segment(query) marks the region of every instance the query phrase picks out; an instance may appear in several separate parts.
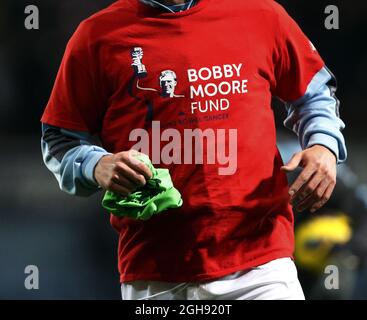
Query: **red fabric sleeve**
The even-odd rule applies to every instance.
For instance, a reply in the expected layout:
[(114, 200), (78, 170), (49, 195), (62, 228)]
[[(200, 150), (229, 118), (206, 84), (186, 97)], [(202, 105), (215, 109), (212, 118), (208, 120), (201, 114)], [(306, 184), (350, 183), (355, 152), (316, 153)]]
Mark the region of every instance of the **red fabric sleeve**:
[(297, 24), (280, 5), (274, 2), (277, 19), (277, 28), (275, 36), (276, 40), (275, 67), (275, 82), (273, 90), (273, 94), (285, 101), (293, 101), (302, 97), (305, 93), (310, 82), (317, 72), (324, 66), (324, 62), (311, 42), (305, 35)]
[(90, 39), (90, 34), (87, 27), (82, 23), (72, 37), (67, 46), (56, 79), (50, 98), (43, 115), (41, 121), (48, 124), (68, 129), (93, 133), (99, 132), (103, 115), (104, 103), (102, 88), (98, 80), (98, 73), (95, 67), (95, 61), (96, 57), (93, 56), (93, 50)]

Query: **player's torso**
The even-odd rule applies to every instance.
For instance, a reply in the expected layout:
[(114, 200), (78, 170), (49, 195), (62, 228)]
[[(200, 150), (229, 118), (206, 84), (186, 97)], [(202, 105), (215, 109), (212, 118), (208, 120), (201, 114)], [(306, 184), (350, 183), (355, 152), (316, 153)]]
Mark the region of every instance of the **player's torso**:
[[(232, 9), (219, 14), (208, 6), (199, 12), (179, 18), (146, 17), (137, 20), (134, 24), (115, 30), (102, 46), (100, 66), (107, 82), (110, 95), (108, 107), (105, 114), (101, 135), (104, 146), (114, 153), (136, 146), (145, 136), (144, 131), (149, 135), (148, 152), (154, 163), (169, 167), (175, 180), (185, 181), (186, 176), (209, 179), (214, 190), (222, 186), (223, 176), (230, 175), (235, 187), (248, 188), (249, 193), (258, 181), (273, 174), (274, 157), (276, 157), (275, 134), (270, 89), (273, 70), (272, 59), (272, 40), (265, 24), (252, 14), (245, 16)], [(171, 142), (171, 147), (164, 150), (164, 146)], [(160, 146), (158, 153), (153, 146)], [(191, 134), (194, 142), (189, 143)], [(199, 151), (199, 158), (194, 157)], [(196, 133), (200, 137), (195, 140)]]

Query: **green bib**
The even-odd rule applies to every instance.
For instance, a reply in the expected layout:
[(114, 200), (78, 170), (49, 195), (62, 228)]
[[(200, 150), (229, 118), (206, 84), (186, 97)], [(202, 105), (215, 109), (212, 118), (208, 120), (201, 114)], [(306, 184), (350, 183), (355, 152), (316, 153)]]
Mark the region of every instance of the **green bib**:
[(106, 192), (102, 201), (102, 206), (111, 213), (117, 216), (122, 217), (126, 216), (134, 219), (147, 220), (155, 214), (159, 214), (164, 211), (171, 208), (177, 208), (183, 205), (183, 201), (181, 195), (177, 189), (173, 185), (171, 177), (168, 169), (154, 168), (148, 156), (144, 154), (139, 154), (136, 158), (148, 166), (152, 173), (152, 178), (147, 181), (146, 185), (138, 189), (126, 197), (122, 196), (110, 191)]

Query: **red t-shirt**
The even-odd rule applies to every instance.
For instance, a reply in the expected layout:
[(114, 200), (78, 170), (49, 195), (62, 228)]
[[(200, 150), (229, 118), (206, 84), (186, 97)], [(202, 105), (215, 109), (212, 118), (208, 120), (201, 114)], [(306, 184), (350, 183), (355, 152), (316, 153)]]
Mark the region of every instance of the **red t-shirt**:
[[(282, 161), (276, 146), (276, 134), (270, 97), (277, 96), (286, 101), (295, 100), (303, 96), (312, 78), (325, 64), (297, 25), (277, 3), (271, 0), (200, 0), (198, 4), (189, 10), (177, 13), (167, 13), (143, 4), (137, 0), (122, 0), (82, 22), (68, 44), (49, 103), (42, 118), (42, 122), (69, 129), (98, 133), (106, 150), (113, 153), (128, 150), (137, 143), (130, 138), (131, 130), (140, 128), (152, 135), (152, 121), (159, 121), (161, 133), (166, 129), (179, 134), (180, 140), (175, 140), (155, 134), (151, 143), (162, 148), (169, 143), (174, 144), (176, 160), (170, 164), (156, 162), (155, 166), (169, 168), (175, 187), (181, 192), (184, 203), (181, 208), (169, 210), (146, 221), (111, 216), (111, 223), (119, 233), (119, 269), (122, 282), (137, 280), (155, 280), (175, 282), (203, 281), (220, 277), (242, 269), (253, 267), (281, 257), (292, 256), (294, 247), (293, 230), (293, 214), (289, 204), (287, 178), (280, 170)], [(193, 150), (185, 142), (184, 136), (190, 129), (208, 133), (208, 147), (203, 144), (203, 156), (209, 155), (208, 148), (224, 149), (228, 155), (231, 142), (236, 144), (232, 155), (236, 169), (221, 175), (219, 169), (224, 167), (223, 156), (190, 164), (184, 154)], [(155, 160), (160, 159), (159, 150), (152, 148)]]

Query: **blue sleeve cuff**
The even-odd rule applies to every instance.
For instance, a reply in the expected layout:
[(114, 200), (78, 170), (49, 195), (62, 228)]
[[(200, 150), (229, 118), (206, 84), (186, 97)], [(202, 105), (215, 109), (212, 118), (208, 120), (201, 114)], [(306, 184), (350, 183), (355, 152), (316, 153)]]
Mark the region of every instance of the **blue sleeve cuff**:
[(94, 171), (97, 164), (102, 157), (111, 154), (107, 152), (100, 150), (92, 150), (94, 151), (90, 151), (86, 158), (84, 160), (82, 164), (82, 168), (81, 168), (84, 179), (90, 184), (94, 186), (98, 186), (98, 184), (94, 176)]
[(341, 162), (339, 156), (339, 147), (338, 140), (332, 136), (322, 133), (315, 133), (311, 135), (307, 145), (307, 149), (308, 148), (315, 145), (321, 145), (327, 148), (331, 151), (333, 152), (336, 157), (338, 163), (340, 163)]

